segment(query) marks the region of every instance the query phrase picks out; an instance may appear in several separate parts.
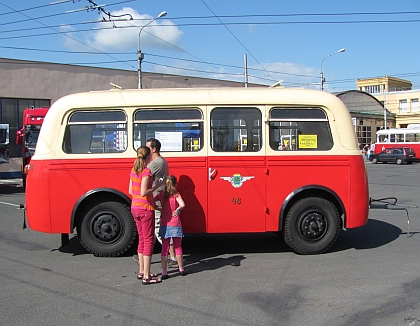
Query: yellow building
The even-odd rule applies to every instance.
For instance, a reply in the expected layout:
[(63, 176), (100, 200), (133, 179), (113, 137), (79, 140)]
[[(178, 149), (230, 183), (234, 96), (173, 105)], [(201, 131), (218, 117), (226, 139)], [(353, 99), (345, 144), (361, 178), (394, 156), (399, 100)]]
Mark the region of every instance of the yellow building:
[(403, 128), (410, 124), (420, 124), (420, 105), (419, 107), (420, 90), (412, 90), (412, 84), (410, 81), (388, 76), (383, 77), (362, 79), (357, 79), (356, 82), (357, 89), (368, 93), (372, 95), (380, 101), (388, 111), (395, 114), (395, 125), (390, 124), (391, 121), (387, 121), (387, 127), (394, 127)]

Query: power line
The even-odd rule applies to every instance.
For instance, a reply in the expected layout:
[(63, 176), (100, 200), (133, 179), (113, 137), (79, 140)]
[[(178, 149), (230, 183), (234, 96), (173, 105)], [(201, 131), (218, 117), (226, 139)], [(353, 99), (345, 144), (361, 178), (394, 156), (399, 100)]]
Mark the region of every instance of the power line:
[(229, 32), (239, 43), (252, 57), (266, 72), (272, 79), (274, 81), (276, 81), (257, 59), (252, 53), (252, 52), (248, 50), (245, 46), (236, 36), (223, 22), (212, 10), (203, 0), (200, 1), (212, 12), (212, 13), (222, 24)]
[[(80, 1), (82, 0), (61, 0), (63, 1), (51, 3), (44, 5), (37, 6), (19, 10), (14, 10), (4, 13), (0, 14), (3, 16), (10, 14), (19, 13), (23, 12), (24, 11), (29, 11), (31, 10), (43, 8), (52, 6), (66, 2), (71, 2)], [(3, 3), (0, 3), (1, 4), (3, 5)]]
[(130, 52), (109, 52), (103, 53), (88, 51), (71, 51), (65, 50), (45, 49), (39, 49), (20, 47), (0, 46), (0, 48), (10, 49), (19, 50), (33, 51), (48, 52), (57, 53), (78, 54), (86, 54), (101, 55), (105, 54), (122, 55), (132, 55), (132, 53)]
[[(68, 35), (63, 35), (71, 39), (88, 47), (94, 50), (102, 53), (105, 55), (107, 55), (107, 54), (95, 48), (80, 41)], [(43, 23), (39, 21), (36, 19), (31, 19), (42, 25), (46, 26), (48, 26)], [(22, 15), (26, 17), (30, 18), (29, 16), (23, 13), (19, 12)], [(2, 4), (2, 5), (7, 7), (12, 10), (14, 10), (14, 9), (6, 5)], [(57, 32), (61, 34), (64, 34), (62, 33), (61, 33), (55, 29), (54, 28), (50, 28)], [(108, 55), (110, 57), (116, 60), (118, 60), (118, 59), (110, 55)], [(128, 0), (131, 1), (133, 0)]]
[[(57, 53), (78, 54), (101, 55), (120, 55), (131, 56), (134, 52), (108, 52), (104, 53), (88, 51), (73, 51), (49, 49), (40, 49), (21, 47), (0, 46), (0, 48), (9, 49), (31, 51), (50, 52)], [(220, 67), (224, 67), (238, 69), (243, 69), (243, 66), (230, 65), (200, 60), (201, 59), (195, 60), (159, 55), (151, 53), (145, 53), (145, 55), (153, 57), (182, 61), (209, 65), (216, 69)], [(272, 70), (267, 70), (271, 73), (294, 77), (313, 78), (317, 80), (318, 76), (300, 74), (296, 74)], [(372, 79), (378, 77), (361, 77), (359, 78), (343, 79), (329, 80), (327, 84), (339, 84), (353, 82), (357, 79)], [(420, 76), (420, 72), (411, 72), (409, 73), (398, 73), (388, 74), (394, 77), (413, 77)], [(112, 64), (110, 63), (133, 62), (137, 60), (118, 60), (116, 61), (108, 61), (103, 63)], [(250, 67), (250, 71), (262, 72), (265, 70)], [(90, 62), (84, 63), (67, 63), (70, 64), (99, 64), (96, 60), (94, 63)], [(167, 66), (169, 67), (182, 70), (182, 67)], [(300, 85), (309, 85), (312, 83), (296, 83)], [(286, 80), (283, 84), (287, 84)], [(187, 52), (187, 54), (192, 55)], [(148, 63), (155, 64), (150, 62)]]
[[(234, 15), (218, 15), (218, 17), (223, 18), (251, 18), (249, 17), (255, 18), (264, 17), (262, 18), (271, 17), (295, 17), (316, 16), (320, 17), (327, 16), (354, 16), (361, 15), (359, 16), (372, 15), (378, 15), (376, 16), (385, 15), (419, 15), (420, 11), (403, 11), (401, 12), (362, 12), (356, 13), (358, 12), (342, 13), (302, 13), (280, 14), (256, 14)], [(182, 17), (176, 17), (170, 18), (175, 20), (180, 19), (205, 19), (214, 18), (214, 16), (186, 16)]]
[[(25, 22), (30, 21), (37, 21), (39, 24), (38, 20), (42, 19), (55, 17), (57, 16), (71, 14), (75, 13), (74, 11), (70, 12), (59, 13), (42, 16), (33, 18), (23, 13), (23, 11), (28, 11), (26, 10), (16, 10), (0, 2), (2, 5), (10, 9), (15, 13), (19, 13), (24, 16), (28, 18), (27, 19), (21, 20), (16, 20), (9, 22), (4, 23), (0, 23), (0, 26), (8, 25)], [(108, 6), (118, 5), (121, 4), (129, 2), (136, 1), (137, 0), (126, 0), (118, 2), (109, 4)], [(89, 10), (89, 7), (86, 7), (85, 10)], [(50, 26), (44, 25), (48, 28)]]
[[(255, 18), (264, 17), (275, 17), (298, 16), (333, 16), (356, 15), (386, 15), (409, 14), (417, 14), (420, 12), (395, 12), (389, 13), (348, 13), (326, 14), (303, 14), (269, 15), (247, 15), (225, 16), (216, 16), (216, 18), (222, 17), (223, 18), (231, 17), (236, 18), (244, 18), (251, 17)], [(214, 65), (215, 65), (233, 68), (243, 69), (243, 67), (224, 65), (207, 62), (170, 43), (161, 39), (154, 35), (145, 31), (147, 33), (193, 57), (197, 58), (199, 63), (211, 65), (217, 69)], [(73, 52), (82, 54), (85, 53), (107, 55), (121, 63), (125, 63), (130, 62), (127, 60), (118, 60), (117, 58), (110, 56), (110, 54), (117, 55), (124, 55), (121, 53), (108, 53), (100, 51), (81, 42), (69, 36), (67, 36), (91, 48), (98, 52)], [(225, 26), (231, 24), (249, 24), (250, 22), (243, 23), (243, 22), (236, 23), (234, 22), (230, 23), (219, 20), (221, 23), (203, 24), (181, 24), (176, 26), (189, 26), (200, 25), (204, 26), (209, 25)], [(91, 31), (90, 29), (86, 30), (80, 30), (69, 32), (63, 32), (57, 31), (50, 26), (43, 24), (45, 28), (49, 28), (57, 32), (51, 33), (40, 35), (31, 35), (34, 36), (39, 36), (57, 34), (61, 34), (65, 35), (67, 33), (73, 33), (85, 31)], [(267, 73), (271, 72), (281, 74), (299, 77), (312, 78), (318, 78), (315, 76), (309, 76), (276, 72), (263, 69)], [(191, 18), (198, 19), (215, 18), (215, 14), (214, 16), (196, 17), (175, 17), (170, 19), (184, 19)], [(333, 80), (328, 82), (328, 84), (338, 83), (344, 83), (348, 81), (354, 81), (354, 79), (349, 79), (347, 80)], [(301, 23), (294, 20), (294, 22), (277, 22), (278, 24), (291, 23)], [(257, 22), (254, 24), (274, 24), (271, 22)], [(405, 76), (417, 76), (415, 72), (409, 74), (405, 74)], [(167, 57), (176, 60), (183, 60), (187, 61), (189, 60)], [(335, 23), (333, 22), (313, 22), (316, 23)], [(13, 12), (20, 13), (25, 10), (21, 10)], [(168, 25), (162, 24), (159, 26), (174, 26), (172, 25)], [(96, 23), (94, 22), (86, 22), (81, 24)], [(250, 70), (263, 71), (261, 70), (249, 68)], [(112, 29), (110, 28), (100, 28), (97, 30), (106, 29)], [(119, 3), (134, 1), (133, 0), (128, 1), (123, 1)], [(75, 2), (72, 0), (62, 2)], [(62, 51), (62, 53), (71, 53), (66, 51)], [(404, 22), (412, 21), (414, 20), (405, 20)], [(119, 28), (130, 28), (123, 26)], [(18, 40), (19, 37), (12, 37)], [(138, 21), (142, 19), (136, 19), (134, 21)], [(303, 23), (312, 23), (310, 22), (300, 22)], [(359, 23), (364, 21), (355, 21)], [(140, 27), (130, 24), (134, 27)], [(36, 21), (36, 19), (32, 19), (30, 20)], [(390, 21), (382, 21), (385, 22), (392, 22)], [(11, 39), (9, 38), (1, 38), (4, 39)], [(341, 21), (336, 23), (342, 23)], [(378, 22), (377, 20), (372, 22)], [(49, 52), (55, 52), (54, 50)], [(154, 54), (148, 54), (152, 56)], [(191, 62), (195, 62), (193, 59)], [(183, 69), (182, 67), (177, 69)], [(128, 55), (132, 55), (127, 53), (126, 53)]]

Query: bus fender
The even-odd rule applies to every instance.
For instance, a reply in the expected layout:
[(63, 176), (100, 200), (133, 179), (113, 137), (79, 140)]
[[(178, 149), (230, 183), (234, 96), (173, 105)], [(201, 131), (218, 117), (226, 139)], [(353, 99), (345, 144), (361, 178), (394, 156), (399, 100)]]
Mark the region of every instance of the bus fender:
[(115, 197), (121, 198), (123, 200), (129, 205), (131, 205), (131, 199), (129, 196), (122, 192), (118, 190), (111, 188), (97, 188), (89, 191), (79, 198), (75, 204), (72, 211), (71, 220), (70, 230), (73, 230), (76, 225), (75, 224), (76, 215), (79, 208), (85, 201), (86, 199), (99, 194), (111, 194)]
[(285, 216), (290, 208), (294, 205), (293, 204), (302, 198), (307, 197), (320, 197), (325, 198), (329, 200), (334, 203), (341, 216), (342, 227), (346, 226), (345, 221), (346, 214), (345, 212), (345, 208), (342, 201), (338, 195), (331, 189), (321, 185), (312, 184), (314, 185), (308, 185), (298, 188), (291, 192), (289, 194), (283, 202), (280, 210), (279, 221), (279, 231), (283, 231)]

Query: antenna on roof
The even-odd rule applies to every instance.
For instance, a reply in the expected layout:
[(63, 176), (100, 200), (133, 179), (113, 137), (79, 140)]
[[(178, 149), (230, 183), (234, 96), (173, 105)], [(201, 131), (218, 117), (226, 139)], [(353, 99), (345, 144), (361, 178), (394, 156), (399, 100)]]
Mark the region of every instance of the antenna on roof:
[(121, 89), (122, 91), (123, 87), (117, 85), (111, 82), (110, 81), (110, 85), (114, 86), (113, 87), (113, 89)]

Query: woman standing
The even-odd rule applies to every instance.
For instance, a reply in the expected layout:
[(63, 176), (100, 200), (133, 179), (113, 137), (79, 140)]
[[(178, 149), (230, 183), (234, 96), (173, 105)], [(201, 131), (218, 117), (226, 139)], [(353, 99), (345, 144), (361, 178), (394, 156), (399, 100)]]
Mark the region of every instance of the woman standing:
[(143, 285), (160, 283), (161, 279), (155, 274), (150, 273), (151, 259), (153, 253), (155, 218), (153, 192), (163, 184), (159, 182), (152, 188), (152, 174), (150, 170), (147, 166), (150, 158), (150, 149), (146, 146), (142, 146), (137, 149), (137, 156), (130, 174), (129, 192), (132, 196), (131, 212), (134, 218), (137, 228), (139, 236), (138, 252), (139, 270), (137, 277), (142, 280)]

